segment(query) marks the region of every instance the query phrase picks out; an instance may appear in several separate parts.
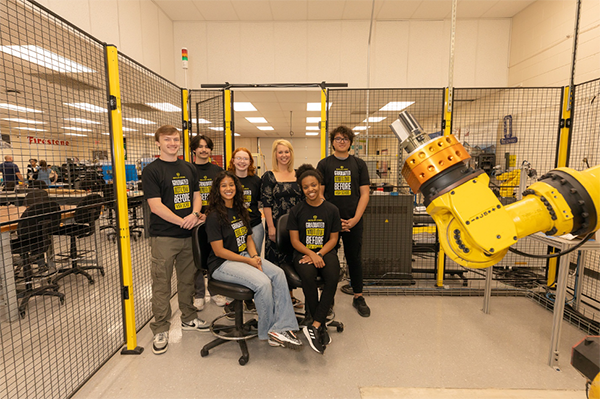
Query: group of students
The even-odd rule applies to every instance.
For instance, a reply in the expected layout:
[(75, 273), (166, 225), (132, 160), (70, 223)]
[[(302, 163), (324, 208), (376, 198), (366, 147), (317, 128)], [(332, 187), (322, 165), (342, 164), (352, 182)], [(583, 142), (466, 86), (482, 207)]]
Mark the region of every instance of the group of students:
[[(367, 317), (371, 314), (362, 294), (362, 217), (369, 200), (369, 178), (366, 164), (359, 158), (348, 155), (355, 134), (345, 126), (337, 127), (329, 135), (335, 153), (319, 162), (317, 168), (304, 164), (294, 171), (294, 150), (287, 140), (276, 140), (273, 144), (273, 168), (260, 178), (256, 176), (252, 154), (245, 148), (236, 148), (226, 171), (209, 162), (214, 143), (207, 136), (195, 136), (191, 143), (194, 165), (177, 158), (181, 140), (179, 130), (166, 124), (155, 132), (155, 142), (160, 152), (159, 158), (144, 168), (142, 176), (145, 197), (151, 210), (150, 229), (153, 321), (150, 326), (154, 335), (153, 350), (156, 354), (167, 352), (171, 313), (170, 302), (170, 284), (173, 267), (177, 271), (179, 305), (183, 330), (209, 331), (209, 323), (197, 318), (197, 311), (204, 307), (205, 279), (197, 270), (193, 260), (191, 229), (204, 222), (211, 249), (207, 264), (210, 278), (243, 285), (254, 291), (254, 306), (258, 315), (258, 337), (271, 345), (297, 349), (303, 345), (297, 334), (299, 328), (293, 307), (301, 304), (289, 291), (285, 273), (278, 265), (288, 262), (293, 264), (301, 279), (307, 310), (313, 321), (302, 329), (312, 349), (321, 354), (331, 341), (326, 326), (326, 319), (334, 301), (340, 270), (337, 254), (338, 241), (342, 239), (354, 294), (353, 305), (361, 316)], [(284, 215), (289, 213), (287, 229), (294, 249), (293, 255), (279, 252), (276, 243), (277, 222)], [(324, 285), (320, 298), (315, 280), (319, 273), (322, 277)], [(262, 202), (267, 229), (263, 225), (258, 202)], [(263, 240), (265, 244), (265, 257), (260, 257)]]
[(51, 169), (45, 160), (40, 160), (39, 166), (37, 163), (37, 159), (29, 159), (30, 164), (27, 167), (27, 182), (23, 177), (18, 166), (13, 161), (13, 156), (7, 155), (4, 162), (0, 164), (0, 170), (3, 174), (3, 179), (5, 183), (15, 184), (19, 181), (26, 182), (30, 185), (34, 185), (33, 181), (41, 181), (45, 183), (47, 187), (56, 182), (58, 177), (55, 171)]

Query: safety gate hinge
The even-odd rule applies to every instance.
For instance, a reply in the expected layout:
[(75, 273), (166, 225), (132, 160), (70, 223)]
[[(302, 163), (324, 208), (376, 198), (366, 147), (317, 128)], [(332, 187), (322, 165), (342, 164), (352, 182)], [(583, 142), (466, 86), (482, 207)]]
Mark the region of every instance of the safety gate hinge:
[(183, 121), (183, 130), (187, 130), (189, 129), (188, 125), (188, 121), (184, 120)]
[(111, 111), (117, 109), (117, 100), (115, 96), (114, 95), (110, 95), (109, 98), (109, 108)]
[(571, 128), (572, 123), (572, 119), (570, 118), (566, 118), (568, 119), (561, 119), (560, 122), (560, 128), (566, 128), (564, 127)]
[(128, 300), (129, 298), (129, 286), (123, 286), (122, 289), (122, 299), (124, 300)]

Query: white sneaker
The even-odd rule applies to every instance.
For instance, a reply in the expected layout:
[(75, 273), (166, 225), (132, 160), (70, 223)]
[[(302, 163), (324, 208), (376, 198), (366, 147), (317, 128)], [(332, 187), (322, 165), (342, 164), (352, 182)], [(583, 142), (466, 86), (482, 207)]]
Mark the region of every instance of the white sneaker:
[(216, 295), (211, 297), (214, 303), (218, 306), (222, 307), (226, 305), (228, 302), (232, 302), (226, 297), (221, 295)]
[(169, 333), (168, 331), (166, 332), (159, 333), (155, 335), (154, 334), (153, 345), (153, 353), (158, 354), (156, 355), (161, 354), (167, 351), (168, 347)]
[(182, 330), (203, 331), (209, 331), (210, 329), (210, 324), (198, 318), (197, 318), (187, 323), (182, 321), (181, 326), (182, 326)]
[(201, 311), (204, 309), (205, 303), (205, 299), (203, 298), (194, 298), (193, 306), (198, 310), (196, 311)]
[(204, 296), (205, 304), (206, 304), (210, 302), (211, 298), (210, 294), (209, 294), (208, 290), (206, 290), (205, 297)]

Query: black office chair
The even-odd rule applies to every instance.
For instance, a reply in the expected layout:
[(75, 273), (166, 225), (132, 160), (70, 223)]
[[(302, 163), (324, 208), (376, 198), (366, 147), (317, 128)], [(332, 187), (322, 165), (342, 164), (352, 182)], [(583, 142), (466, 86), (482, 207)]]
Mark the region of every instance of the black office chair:
[[(95, 224), (101, 213), (103, 200), (102, 196), (95, 194), (90, 194), (82, 199), (76, 207), (74, 218), (75, 223), (62, 225), (54, 234), (59, 235), (70, 236), (70, 252), (67, 254), (56, 254), (57, 262), (70, 262), (72, 267), (59, 270), (58, 274), (52, 281), (53, 283), (71, 274), (80, 274), (85, 276), (88, 280), (89, 284), (93, 284), (94, 280), (86, 270), (99, 270), (101, 275), (105, 275), (104, 268), (95, 262), (82, 258), (93, 252), (98, 257), (97, 250), (78, 250), (77, 245), (77, 239), (92, 236), (95, 232)], [(91, 263), (91, 266), (81, 266), (80, 263)]]
[[(104, 204), (108, 211), (108, 219), (107, 217), (108, 224), (100, 227), (100, 231), (107, 229), (112, 229), (107, 234), (107, 239), (111, 240), (114, 244), (116, 240), (118, 229), (116, 218), (116, 204), (114, 183), (109, 183), (102, 186), (102, 190), (104, 199)], [(144, 199), (128, 200), (128, 207), (130, 214), (129, 218), (130, 222), (129, 227), (130, 236), (135, 241), (142, 236), (144, 227), (137, 224), (137, 213), (136, 208), (141, 206)]]
[[(229, 341), (237, 341), (240, 347), (242, 354), (238, 361), (241, 366), (245, 365), (249, 360), (249, 355), (246, 340), (257, 337), (257, 320), (253, 318), (245, 323), (243, 319), (244, 315), (243, 304), (243, 300), (252, 300), (254, 296), (254, 292), (250, 289), (244, 286), (236, 284), (223, 282), (209, 277), (208, 284), (208, 288), (212, 295), (223, 295), (234, 299), (233, 305), (234, 309), (233, 315), (235, 320), (235, 324), (219, 324), (225, 318), (231, 314), (225, 314), (213, 320), (210, 327), (210, 331), (217, 338), (203, 346), (201, 350), (201, 356), (204, 357), (208, 356), (209, 350)], [(193, 229), (193, 248), (194, 260), (197, 267), (202, 270), (207, 268), (207, 262), (210, 251), (210, 245), (207, 239), (204, 223)]]
[(46, 182), (41, 180), (34, 180), (30, 182), (29, 187), (29, 188), (42, 189), (48, 189), (48, 186)]
[[(294, 249), (291, 243), (289, 232), (287, 226), (289, 214), (285, 214), (277, 221), (276, 236), (276, 243), (279, 252), (286, 254), (292, 254)], [(285, 272), (290, 290), (302, 287), (302, 282), (300, 277), (296, 271), (293, 263), (285, 262), (279, 265)], [(335, 320), (335, 314), (332, 310), (327, 317), (326, 326), (335, 327), (338, 332), (343, 332), (344, 328), (343, 323)], [(304, 314), (296, 312), (300, 325), (310, 325), (313, 320), (306, 307)], [(316, 281), (318, 287), (322, 287), (323, 285), (322, 277), (318, 274)]]
[[(18, 309), (21, 317), (24, 318), (30, 298), (37, 296), (54, 296), (60, 299), (61, 304), (64, 304), (65, 294), (58, 292), (59, 284), (50, 283), (46, 270), (38, 267), (37, 273), (33, 273), (33, 264), (38, 262), (38, 265), (45, 264), (45, 254), (52, 243), (52, 234), (59, 228), (61, 219), (60, 206), (55, 202), (42, 202), (31, 206), (22, 214), (17, 226), (17, 238), (11, 241), (11, 251), (21, 256), (21, 262), (19, 266), (23, 269), (23, 279), (16, 278), (17, 285), (20, 281), (25, 281), (25, 289), (17, 292), (17, 298), (21, 300)], [(34, 279), (44, 280), (47, 282), (42, 284), (34, 288)]]

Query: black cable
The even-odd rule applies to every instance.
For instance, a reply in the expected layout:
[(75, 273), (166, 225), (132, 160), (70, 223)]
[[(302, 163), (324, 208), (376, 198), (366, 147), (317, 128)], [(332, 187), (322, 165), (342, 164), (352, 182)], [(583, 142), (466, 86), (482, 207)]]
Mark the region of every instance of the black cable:
[(538, 258), (545, 259), (556, 258), (570, 253), (577, 249), (587, 242), (593, 235), (594, 233), (592, 232), (585, 237), (581, 242), (567, 250), (563, 252), (559, 252), (554, 254), (542, 255), (530, 254), (522, 252), (514, 248), (509, 247), (509, 251), (522, 256), (533, 258)]

